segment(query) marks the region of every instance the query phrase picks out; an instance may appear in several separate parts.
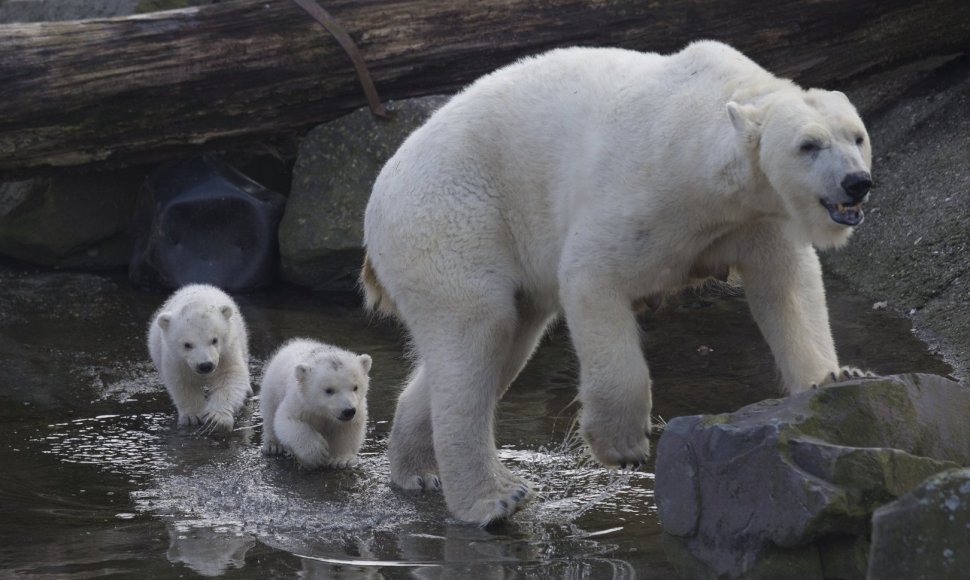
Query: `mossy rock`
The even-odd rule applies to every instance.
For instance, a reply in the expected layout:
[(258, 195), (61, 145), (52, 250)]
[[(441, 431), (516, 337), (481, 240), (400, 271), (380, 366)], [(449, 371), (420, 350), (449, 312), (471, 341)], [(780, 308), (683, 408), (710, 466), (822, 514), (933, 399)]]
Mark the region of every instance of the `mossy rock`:
[(801, 548), (826, 546), (816, 551), (820, 568), (847, 569), (858, 559), (859, 550), (839, 550), (839, 542), (866, 543), (872, 511), (910, 491), (926, 478), (942, 470), (970, 464), (970, 391), (951, 380), (929, 375), (904, 375), (854, 381), (781, 399), (758, 403), (729, 414), (677, 418), (668, 423), (658, 446), (655, 493), (665, 531), (688, 552), (717, 578), (748, 578), (769, 553), (775, 563), (797, 553), (790, 565), (797, 566), (806, 552)]

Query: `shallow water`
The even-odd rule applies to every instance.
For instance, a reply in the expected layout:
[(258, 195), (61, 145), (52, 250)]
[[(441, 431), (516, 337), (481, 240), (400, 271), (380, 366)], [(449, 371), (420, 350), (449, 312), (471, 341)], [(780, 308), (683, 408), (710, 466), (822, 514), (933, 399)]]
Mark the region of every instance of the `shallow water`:
[[(663, 552), (654, 500), (652, 464), (640, 471), (620, 473), (596, 466), (570, 436), (575, 410), (576, 363), (563, 326), (555, 327), (501, 404), (496, 426), (503, 461), (535, 484), (539, 496), (509, 523), (482, 530), (450, 519), (439, 494), (408, 494), (389, 486), (384, 453), (397, 390), (408, 372), (403, 334), (394, 324), (371, 322), (358, 309), (353, 297), (316, 295), (285, 287), (238, 298), (250, 329), (254, 380), (258, 381), (266, 357), (287, 337), (307, 336), (373, 355), (369, 432), (359, 468), (342, 472), (303, 472), (287, 459), (266, 459), (259, 453), (260, 425), (258, 398), (231, 438), (204, 438), (174, 429), (174, 411), (147, 356), (143, 340), (148, 319), (166, 295), (132, 289), (124, 279), (84, 274), (26, 271), (0, 265), (0, 571), (0, 575), (51, 578), (224, 576), (228, 577), (379, 578), (675, 578)], [(644, 344), (654, 380), (654, 414), (665, 419), (686, 414), (724, 412), (778, 394), (772, 360), (741, 298), (692, 299), (644, 318)], [(843, 362), (887, 373), (916, 371), (946, 374), (951, 370), (911, 335), (908, 322), (871, 309), (870, 303), (850, 295), (840, 283), (829, 281), (832, 321)]]

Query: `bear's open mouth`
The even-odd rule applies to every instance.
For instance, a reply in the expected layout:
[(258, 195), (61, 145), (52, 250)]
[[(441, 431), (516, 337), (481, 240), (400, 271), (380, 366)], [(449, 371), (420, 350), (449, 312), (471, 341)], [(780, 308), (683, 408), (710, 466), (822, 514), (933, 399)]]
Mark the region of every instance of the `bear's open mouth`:
[(855, 226), (861, 224), (864, 219), (864, 213), (861, 201), (853, 205), (848, 205), (841, 203), (831, 203), (824, 199), (820, 199), (820, 203), (825, 207), (833, 221), (840, 224), (848, 226)]

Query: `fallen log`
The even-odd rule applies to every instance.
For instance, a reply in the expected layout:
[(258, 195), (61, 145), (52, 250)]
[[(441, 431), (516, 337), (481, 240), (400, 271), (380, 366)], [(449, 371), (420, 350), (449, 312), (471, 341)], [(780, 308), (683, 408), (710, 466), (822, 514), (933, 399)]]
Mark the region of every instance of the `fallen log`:
[[(289, 0), (234, 0), (207, 6), (123, 18), (0, 26), (0, 171), (104, 162), (122, 164), (160, 159), (173, 152), (296, 131), (341, 115), (366, 104), (351, 62), (335, 40)], [(771, 70), (807, 84), (833, 87), (860, 73), (926, 55), (960, 52), (970, 49), (970, 4), (964, 0), (831, 0), (808, 2), (797, 0), (679, 0), (594, 2), (570, 0), (481, 0), (453, 3), (430, 0), (336, 0), (323, 3), (358, 44), (383, 100), (454, 91), (479, 76), (524, 55), (564, 45), (606, 45), (661, 52), (675, 51), (694, 38), (715, 38), (733, 44)]]

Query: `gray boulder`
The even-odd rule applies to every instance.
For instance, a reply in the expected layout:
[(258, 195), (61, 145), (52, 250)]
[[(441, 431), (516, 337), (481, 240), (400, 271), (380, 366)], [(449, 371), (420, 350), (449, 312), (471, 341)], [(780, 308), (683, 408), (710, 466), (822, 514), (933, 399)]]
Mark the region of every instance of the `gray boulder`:
[(872, 544), (868, 576), (870, 580), (901, 578), (909, 580), (956, 580), (970, 578), (970, 469), (953, 469), (933, 476), (911, 491), (898, 499), (877, 509), (872, 520)]
[(116, 268), (126, 265), (131, 245), (127, 233), (135, 200), (143, 175), (137, 171), (124, 171), (45, 177), (0, 183), (0, 254), (35, 264), (56, 267), (94, 269)]
[(730, 414), (676, 418), (667, 425), (658, 446), (655, 491), (669, 556), (686, 578), (864, 578), (870, 516), (878, 507), (908, 492), (933, 473), (970, 463), (970, 392), (957, 383), (941, 377), (915, 374), (854, 381), (777, 400), (763, 401)]
[(351, 290), (355, 288), (363, 253), (363, 214), (373, 183), (381, 168), (407, 136), (448, 100), (448, 96), (430, 96), (392, 103), (394, 114), (390, 120), (374, 117), (368, 109), (362, 109), (311, 130), (301, 144), (293, 175), (292, 188), (279, 232), (282, 277), (289, 282), (322, 290)]

